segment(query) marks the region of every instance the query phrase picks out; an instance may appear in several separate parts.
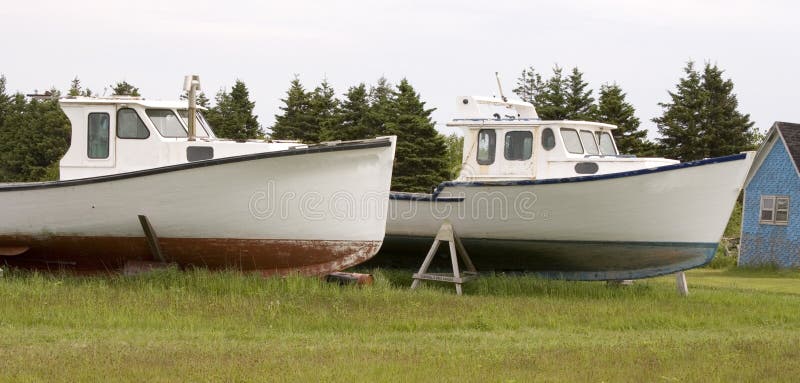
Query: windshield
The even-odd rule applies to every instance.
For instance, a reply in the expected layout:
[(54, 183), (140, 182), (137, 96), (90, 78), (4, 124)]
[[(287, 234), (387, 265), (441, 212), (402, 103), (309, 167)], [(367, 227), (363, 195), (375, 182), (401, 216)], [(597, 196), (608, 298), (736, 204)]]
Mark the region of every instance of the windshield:
[[(213, 137), (213, 134), (209, 133), (210, 129), (207, 124), (201, 113), (197, 112), (195, 122), (196, 128), (196, 137)], [(182, 109), (177, 111), (188, 131), (188, 110)]]
[(581, 141), (585, 149), (587, 154), (593, 155), (597, 155), (600, 153), (595, 140), (594, 135), (591, 131), (581, 130), (580, 135)]
[(186, 131), (176, 115), (174, 114), (172, 110), (166, 109), (147, 109), (146, 114), (156, 128), (163, 137), (187, 137)]
[(604, 132), (598, 132), (597, 135), (600, 145), (601, 154), (606, 155), (617, 155), (616, 149), (614, 145), (612, 136), (608, 133)]

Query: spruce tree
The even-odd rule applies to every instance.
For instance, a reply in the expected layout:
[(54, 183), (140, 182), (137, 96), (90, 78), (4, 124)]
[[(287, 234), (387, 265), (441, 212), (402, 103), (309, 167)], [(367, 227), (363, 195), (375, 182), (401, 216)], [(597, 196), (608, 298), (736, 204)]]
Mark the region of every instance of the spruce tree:
[(653, 119), (661, 135), (660, 141), (663, 155), (683, 161), (696, 160), (709, 157), (732, 154), (755, 147), (757, 134), (749, 117), (738, 112), (738, 102), (733, 92), (733, 82), (729, 79), (725, 81), (722, 77), (722, 71), (715, 65), (706, 64), (702, 75), (695, 69), (694, 63), (689, 61), (684, 69), (686, 76), (680, 79), (675, 92), (669, 91), (671, 102), (658, 104), (664, 109), (662, 116)]
[(367, 112), (365, 121), (366, 125), (366, 134), (369, 136), (376, 136), (385, 135), (387, 130), (386, 123), (397, 119), (397, 112), (396, 108), (397, 104), (397, 94), (391, 83), (384, 77), (378, 78), (377, 85), (370, 87), (368, 99), (370, 106)]
[(539, 117), (544, 120), (566, 120), (569, 114), (568, 105), (569, 81), (563, 77), (562, 68), (557, 65), (553, 69), (553, 75), (546, 81), (545, 81), (539, 94), (539, 102), (536, 104)]
[(544, 86), (544, 82), (541, 75), (535, 71), (534, 67), (530, 66), (528, 68), (523, 70), (520, 76), (517, 80), (516, 87), (513, 91), (521, 100), (532, 104), (538, 108), (540, 95)]
[(566, 86), (567, 90), (566, 94), (565, 119), (574, 120), (592, 120), (594, 116), (596, 107), (594, 104), (595, 99), (592, 96), (592, 90), (588, 89), (588, 84), (583, 79), (583, 75), (575, 66), (566, 81)]
[[(201, 91), (202, 92), (197, 93), (195, 99), (196, 105), (197, 105), (204, 108), (209, 108), (210, 106), (210, 101), (205, 94)], [(188, 91), (185, 91), (178, 97), (182, 100), (188, 100)]]
[(218, 137), (239, 140), (253, 139), (261, 137), (263, 133), (257, 119), (257, 116), (252, 114), (255, 104), (249, 98), (249, 92), (243, 81), (237, 79), (230, 92), (225, 92), (223, 89), (218, 92), (216, 98), (216, 105), (208, 110), (204, 115), (213, 128), (215, 133)]
[(68, 96), (74, 97), (77, 96), (81, 96), (82, 94), (82, 89), (81, 87), (79, 78), (76, 76), (71, 82), (70, 88), (68, 91)]
[[(53, 180), (58, 179), (58, 162), (68, 148), (70, 139), (70, 126), (67, 117), (61, 110), (56, 99), (36, 100), (27, 101), (23, 95), (19, 93), (8, 99), (0, 131), (0, 182), (19, 182)], [(5, 95), (4, 89), (1, 93)]]
[(272, 139), (298, 140), (305, 142), (319, 142), (320, 128), (311, 110), (311, 95), (305, 91), (297, 75), (291, 82), (290, 87), (287, 91), (287, 97), (281, 100), (285, 105), (279, 108), (284, 112), (279, 115), (275, 115), (276, 122), (272, 129)]
[(635, 115), (635, 107), (626, 101), (626, 95), (618, 84), (605, 84), (600, 87), (598, 105), (596, 111), (596, 117), (597, 121), (611, 124), (618, 126), (612, 132), (618, 149), (621, 154), (633, 154), (641, 156), (648, 155), (653, 155), (654, 145), (646, 139), (647, 131), (639, 129), (640, 121)]
[(435, 109), (425, 109), (425, 104), (407, 80), (403, 79), (397, 87), (396, 95), (393, 99), (392, 118), (385, 121), (386, 133), (396, 135), (398, 138), (392, 182), (392, 190), (412, 192), (429, 192), (432, 188), (450, 177), (448, 166), (447, 151), (443, 137), (436, 130), (430, 116)]
[(447, 136), (444, 136), (445, 144), (447, 148), (447, 155), (448, 169), (450, 174), (448, 179), (455, 179), (459, 176), (462, 166), (464, 137), (453, 133)]
[(337, 123), (339, 103), (335, 96), (335, 92), (325, 78), (318, 87), (315, 88), (310, 97), (310, 112), (314, 119), (317, 126), (317, 135), (312, 142), (318, 142), (328, 140), (331, 133), (337, 129), (338, 121)]
[[(6, 114), (9, 107), (11, 98), (7, 95), (6, 90), (6, 85), (7, 81), (5, 75), (0, 74), (0, 128), (2, 128), (4, 119)], [(1, 136), (0, 141), (4, 141)]]
[(336, 125), (326, 130), (326, 140), (352, 140), (370, 138), (373, 136), (368, 128), (367, 117), (370, 108), (367, 89), (364, 83), (349, 88), (337, 111), (335, 120)]
[(756, 149), (758, 133), (754, 126), (749, 114), (743, 114), (738, 111), (738, 100), (733, 91), (734, 83), (729, 79), (723, 79), (723, 71), (715, 64), (706, 63), (703, 73), (703, 87), (707, 95), (706, 99), (705, 124), (707, 126), (706, 133), (703, 137), (705, 141), (705, 145), (708, 149), (706, 156), (715, 157), (738, 153), (742, 151)]
[(5, 128), (5, 121), (9, 113), (11, 104), (11, 97), (6, 94), (6, 79), (5, 75), (0, 74), (0, 182), (8, 179), (6, 168), (6, 155), (9, 144), (13, 145), (10, 135), (13, 131)]
[(76, 76), (70, 83), (70, 87), (67, 93), (68, 96), (73, 97), (79, 96), (90, 97), (94, 94), (90, 89), (82, 87), (79, 78)]
[(121, 96), (140, 96), (139, 89), (130, 84), (125, 81), (122, 81), (110, 86), (113, 92), (112, 95)]

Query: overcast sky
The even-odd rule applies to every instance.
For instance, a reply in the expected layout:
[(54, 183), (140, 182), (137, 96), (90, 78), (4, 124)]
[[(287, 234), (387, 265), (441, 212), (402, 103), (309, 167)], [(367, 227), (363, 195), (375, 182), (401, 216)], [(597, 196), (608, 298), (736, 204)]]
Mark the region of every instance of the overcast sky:
[(3, 0), (0, 11), (0, 73), (6, 74), (10, 91), (32, 92), (52, 87), (67, 89), (72, 78), (78, 76), (84, 85), (101, 94), (110, 83), (123, 80), (133, 83), (147, 98), (174, 99), (180, 94), (184, 74), (199, 74), (205, 91), (211, 98), (222, 87), (230, 87), (237, 77), (247, 84), (261, 124), (271, 126), (293, 74), (297, 74), (309, 89), (326, 77), (340, 95), (357, 82), (374, 83), (381, 75), (396, 83), (406, 76), (430, 107), (438, 108), (433, 117), (441, 127), (451, 116), (457, 95), (496, 95), (494, 72), (499, 71), (509, 94), (520, 71), (530, 65), (547, 74), (555, 63), (567, 68), (578, 66), (593, 89), (608, 81), (622, 85), (645, 128), (656, 134), (650, 119), (662, 113), (657, 103), (668, 101), (667, 90), (673, 89), (687, 60), (716, 62), (734, 82), (742, 113), (749, 113), (760, 129), (766, 129), (776, 120), (800, 122), (800, 31), (797, 20), (800, 3), (789, 1), (716, 1), (704, 0), (638, 1), (634, 0), (537, 2), (533, 1), (302, 1), (181, 1), (43, 0), (29, 1)]

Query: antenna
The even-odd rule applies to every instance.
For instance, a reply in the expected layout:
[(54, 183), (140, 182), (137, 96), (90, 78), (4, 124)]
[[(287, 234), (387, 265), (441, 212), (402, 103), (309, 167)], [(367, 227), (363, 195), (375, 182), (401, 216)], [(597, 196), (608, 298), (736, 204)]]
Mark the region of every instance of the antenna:
[(503, 102), (507, 102), (508, 101), (507, 97), (504, 96), (501, 84), (500, 75), (499, 77), (499, 72), (495, 72), (497, 83), (499, 90), (500, 95)]

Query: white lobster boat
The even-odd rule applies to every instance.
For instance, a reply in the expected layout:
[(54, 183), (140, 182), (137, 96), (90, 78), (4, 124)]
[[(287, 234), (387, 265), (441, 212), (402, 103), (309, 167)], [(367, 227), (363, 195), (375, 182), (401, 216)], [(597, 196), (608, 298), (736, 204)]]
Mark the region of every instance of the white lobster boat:
[(638, 158), (618, 154), (611, 132), (613, 125), (580, 121), (541, 121), (530, 103), (475, 97), (458, 97), (457, 116), (448, 125), (462, 128), (464, 133), (463, 167), (458, 179), (440, 184), (432, 194), (392, 193), (386, 239), (381, 254), (374, 260), (382, 264), (414, 266), (418, 265), (442, 223), (449, 220), (479, 270), (508, 270), (533, 271), (549, 277), (580, 280), (612, 280), (641, 278), (671, 273), (703, 265), (712, 259), (753, 159), (752, 152), (685, 163), (659, 158)]
[(380, 248), (385, 232), (386, 214), (396, 138), (392, 137), (309, 146), (291, 142), (235, 141), (218, 139), (199, 113), (192, 128), (189, 116), (194, 115), (185, 102), (154, 101), (131, 97), (96, 98), (77, 97), (59, 100), (72, 125), (71, 147), (60, 162), (61, 180), (53, 182), (0, 185), (0, 263), (29, 268), (104, 270), (120, 268), (130, 261), (152, 261), (155, 256), (145, 236), (143, 216), (158, 236), (154, 236), (166, 261), (186, 265), (261, 271), (266, 274), (298, 272), (308, 274), (323, 274), (353, 266), (372, 257)]

